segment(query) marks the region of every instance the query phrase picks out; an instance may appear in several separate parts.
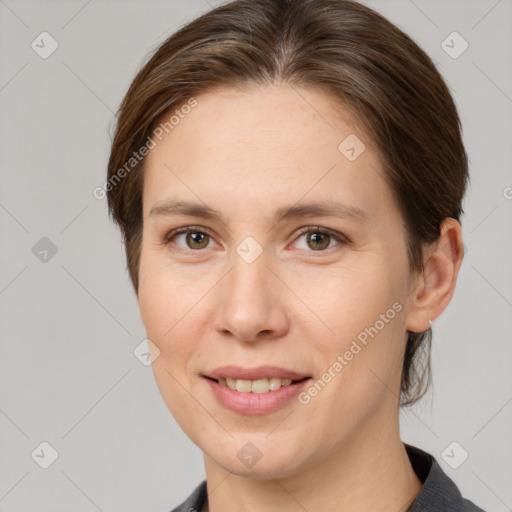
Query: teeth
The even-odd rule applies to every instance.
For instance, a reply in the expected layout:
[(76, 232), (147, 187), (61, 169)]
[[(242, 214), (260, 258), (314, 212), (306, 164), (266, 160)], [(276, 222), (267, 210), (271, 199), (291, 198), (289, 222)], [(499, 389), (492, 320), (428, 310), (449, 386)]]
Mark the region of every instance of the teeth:
[(251, 381), (247, 380), (236, 380), (236, 390), (239, 392), (251, 392), (252, 390), (252, 385)]
[(235, 390), (239, 392), (266, 393), (266, 392), (278, 390), (280, 387), (289, 385), (292, 383), (292, 379), (269, 378), (271, 379), (266, 378), (255, 380), (231, 379), (219, 379), (217, 383), (226, 386), (232, 390)]

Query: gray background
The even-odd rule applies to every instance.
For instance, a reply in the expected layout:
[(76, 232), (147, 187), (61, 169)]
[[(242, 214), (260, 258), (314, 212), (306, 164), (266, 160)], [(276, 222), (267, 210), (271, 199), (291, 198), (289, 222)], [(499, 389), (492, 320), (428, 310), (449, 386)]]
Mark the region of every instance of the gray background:
[[(113, 115), (144, 57), (178, 27), (218, 3), (212, 0), (162, 1), (46, 1), (0, 0), (0, 151), (1, 173), (0, 204), (0, 310), (1, 340), (0, 375), (0, 511), (168, 511), (184, 499), (205, 475), (201, 453), (177, 426), (160, 397), (150, 368), (143, 365), (132, 352), (146, 337), (125, 267), (124, 254), (118, 231), (108, 219), (106, 201), (93, 198), (92, 190), (104, 182)], [(444, 315), (434, 323), (433, 390), (417, 407), (401, 413), (402, 439), (431, 452), (468, 498), (490, 511), (512, 510), (512, 501), (512, 358), (512, 173), (512, 0), (471, 0), (376, 0), (366, 2), (404, 29), (431, 55), (452, 89), (464, 124), (464, 136), (471, 163), (472, 184), (465, 202), (464, 232), (467, 251), (455, 296)], [(30, 47), (43, 30), (49, 32), (60, 47), (45, 60)], [(440, 45), (455, 30), (469, 43), (469, 48), (455, 60)], [(460, 462), (464, 448), (470, 456), (455, 470), (441, 455), (453, 440), (457, 442), (449, 463)], [(40, 467), (52, 455), (40, 442), (47, 441), (59, 454), (48, 470)], [(49, 250), (47, 237), (58, 250), (53, 256)], [(460, 39), (450, 44), (460, 50)]]

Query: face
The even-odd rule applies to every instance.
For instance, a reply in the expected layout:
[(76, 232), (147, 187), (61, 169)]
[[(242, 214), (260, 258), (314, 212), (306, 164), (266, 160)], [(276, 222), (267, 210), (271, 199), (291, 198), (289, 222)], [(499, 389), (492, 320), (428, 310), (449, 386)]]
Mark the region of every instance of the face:
[(156, 381), (166, 405), (188, 436), (218, 466), (237, 474), (282, 477), (312, 468), (335, 454), (345, 454), (379, 435), (396, 430), (402, 354), (405, 344), (411, 282), (403, 222), (373, 144), (340, 104), (321, 90), (292, 88), (285, 85), (242, 90), (216, 89), (196, 97), (197, 105), (157, 143), (146, 159), (143, 199), (143, 230), (138, 297), (142, 320), (158, 354), (152, 365)]

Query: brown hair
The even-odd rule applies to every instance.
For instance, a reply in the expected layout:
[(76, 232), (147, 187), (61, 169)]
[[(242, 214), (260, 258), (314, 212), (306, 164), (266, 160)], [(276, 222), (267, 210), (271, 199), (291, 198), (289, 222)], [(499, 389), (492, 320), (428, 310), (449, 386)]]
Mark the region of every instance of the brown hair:
[[(132, 158), (149, 140), (162, 115), (183, 105), (191, 98), (215, 86), (237, 86), (280, 83), (324, 89), (331, 93), (361, 121), (380, 155), (389, 183), (404, 217), (411, 270), (423, 271), (423, 245), (438, 240), (442, 220), (449, 217), (459, 220), (462, 213), (461, 204), (468, 180), (467, 159), (461, 136), (461, 125), (455, 105), (448, 88), (430, 58), (407, 35), (375, 11), (352, 0), (236, 0), (212, 10), (187, 24), (163, 42), (135, 77), (120, 107), (108, 165), (108, 178), (105, 184), (110, 212), (122, 231), (130, 277), (137, 294), (142, 232), (143, 157)], [(430, 351), (431, 329), (423, 333), (408, 332), (402, 371), (401, 406), (410, 405), (423, 396), (430, 382)], [(420, 364), (422, 349), (425, 360)]]

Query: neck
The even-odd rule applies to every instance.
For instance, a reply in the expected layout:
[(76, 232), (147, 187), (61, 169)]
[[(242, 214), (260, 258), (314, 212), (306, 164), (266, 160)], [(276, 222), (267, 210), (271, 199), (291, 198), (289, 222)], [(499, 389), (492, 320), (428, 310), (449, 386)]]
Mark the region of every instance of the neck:
[(330, 457), (285, 478), (254, 479), (228, 472), (211, 459), (205, 455), (205, 463), (209, 497), (207, 511), (212, 512), (229, 512), (234, 511), (253, 512), (264, 510), (271, 512), (286, 512), (301, 509), (328, 512), (378, 510), (384, 512), (405, 512), (419, 492), (423, 485), (412, 468), (404, 446), (400, 439), (397, 413), (396, 424), (391, 428), (381, 429), (383, 424), (377, 417), (373, 428), (368, 428), (366, 432), (360, 432), (338, 449), (333, 449)]

